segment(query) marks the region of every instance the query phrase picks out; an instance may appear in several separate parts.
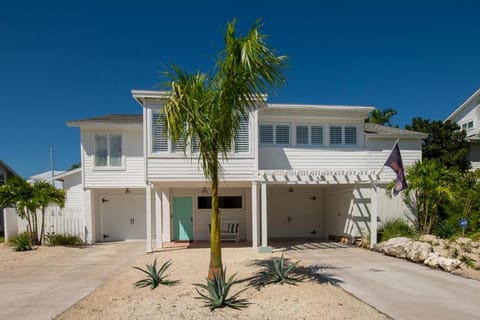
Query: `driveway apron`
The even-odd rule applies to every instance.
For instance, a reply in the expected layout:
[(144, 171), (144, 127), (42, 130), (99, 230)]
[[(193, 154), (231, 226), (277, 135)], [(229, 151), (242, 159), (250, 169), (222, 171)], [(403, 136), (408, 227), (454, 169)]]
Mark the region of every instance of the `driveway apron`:
[(480, 319), (480, 281), (464, 278), (401, 259), (390, 257), (364, 249), (348, 247), (340, 244), (332, 243), (306, 243), (297, 245), (291, 244), (278, 247), (275, 250), (286, 250), (286, 254), (294, 260), (300, 260), (305, 265), (316, 265), (321, 267), (320, 271), (337, 283), (345, 290), (384, 313), (395, 319)]
[(145, 242), (123, 242), (121, 243), (109, 243), (77, 249), (67, 254), (48, 261), (41, 261), (41, 265), (35, 264), (21, 265), (9, 270), (5, 270), (0, 273), (0, 319), (19, 319), (26, 320), (33, 319), (38, 320), (51, 319), (71, 306), (94, 290), (118, 270), (132, 264), (138, 256), (144, 254)]

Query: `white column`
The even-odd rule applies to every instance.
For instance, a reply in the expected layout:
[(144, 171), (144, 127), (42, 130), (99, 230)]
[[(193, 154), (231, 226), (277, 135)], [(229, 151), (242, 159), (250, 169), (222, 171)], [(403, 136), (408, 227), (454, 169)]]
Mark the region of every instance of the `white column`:
[[(84, 224), (85, 239), (87, 243), (94, 244), (96, 241), (96, 232), (95, 225), (93, 199), (94, 195), (92, 190), (84, 190), (84, 204), (83, 208)], [(100, 214), (99, 212), (95, 214)]]
[(251, 197), (252, 207), (252, 245), (253, 249), (258, 247), (259, 231), (258, 225), (259, 227), (258, 219), (259, 215), (258, 214), (258, 183), (254, 181), (253, 183), (252, 181), (252, 187), (251, 191), (252, 193)]
[(378, 205), (378, 187), (376, 184), (372, 184), (371, 191), (371, 210), (370, 214), (371, 218), (370, 225), (370, 247), (372, 247), (377, 244), (377, 233), (378, 225), (377, 227)]
[(162, 194), (162, 200), (161, 198), (162, 206), (162, 210), (163, 224), (162, 222), (163, 230), (163, 242), (169, 242), (171, 241), (170, 232), (170, 208), (169, 193), (169, 189), (162, 189), (161, 196)]
[(160, 190), (156, 189), (155, 189), (155, 221), (156, 237), (155, 244), (157, 249), (159, 249), (163, 247), (162, 234), (162, 206), (161, 195)]
[(148, 182), (145, 189), (146, 191), (146, 252), (148, 253), (153, 251), (152, 248), (152, 211), (151, 186)]
[(261, 246), (265, 248), (268, 246), (267, 224), (267, 187), (266, 183), (262, 183), (261, 186), (261, 239)]

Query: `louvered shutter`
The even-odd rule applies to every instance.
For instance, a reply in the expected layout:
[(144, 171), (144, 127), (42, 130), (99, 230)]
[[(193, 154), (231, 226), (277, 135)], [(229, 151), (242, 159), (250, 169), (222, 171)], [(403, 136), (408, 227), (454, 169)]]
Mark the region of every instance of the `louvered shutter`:
[(296, 126), (296, 144), (302, 145), (306, 145), (309, 143), (308, 134), (309, 130), (308, 126)]
[(342, 127), (338, 126), (331, 126), (330, 129), (330, 144), (338, 144), (336, 145), (342, 144)]
[(249, 124), (249, 119), (248, 115), (245, 117), (241, 117), (239, 126), (235, 139), (235, 153), (249, 153), (250, 151), (250, 147), (249, 143), (250, 139)]
[(311, 144), (314, 145), (323, 145), (324, 143), (324, 130), (322, 126), (312, 126), (311, 129)]
[(265, 144), (273, 144), (273, 125), (263, 124), (261, 124), (260, 127), (260, 143)]
[(165, 119), (164, 115), (157, 112), (154, 112), (152, 118), (152, 152), (168, 152), (168, 140), (164, 133), (164, 119)]
[(348, 145), (356, 145), (357, 143), (357, 129), (358, 128), (349, 126), (350, 127), (345, 127), (345, 144)]
[(276, 139), (275, 143), (278, 144), (282, 144), (286, 145), (290, 144), (290, 127), (287, 125), (276, 125), (275, 129)]

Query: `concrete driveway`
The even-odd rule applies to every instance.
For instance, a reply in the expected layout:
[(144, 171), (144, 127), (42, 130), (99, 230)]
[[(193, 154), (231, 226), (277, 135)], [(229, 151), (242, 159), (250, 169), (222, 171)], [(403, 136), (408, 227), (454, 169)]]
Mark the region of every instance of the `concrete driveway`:
[(343, 289), (395, 319), (480, 319), (480, 281), (473, 280), (454, 275), (400, 259), (390, 257), (363, 249), (349, 247), (334, 243), (307, 243), (295, 245), (290, 244), (274, 247), (274, 251), (284, 250), (288, 256), (295, 260), (301, 260), (304, 265), (321, 265), (323, 272), (339, 284)]
[[(38, 320), (51, 319), (97, 288), (108, 278), (115, 274), (117, 270), (133, 264), (135, 258), (145, 253), (145, 242), (120, 242), (96, 245), (79, 249), (75, 248), (69, 248), (56, 255), (45, 258), (29, 259), (25, 256), (15, 256), (22, 259), (26, 259), (24, 263), (16, 264), (14, 268), (7, 269), (0, 272), (0, 319), (19, 319), (26, 320), (33, 319)], [(0, 254), (0, 259), (13, 257), (6, 254), (2, 258)], [(30, 253), (15, 253), (21, 255)]]

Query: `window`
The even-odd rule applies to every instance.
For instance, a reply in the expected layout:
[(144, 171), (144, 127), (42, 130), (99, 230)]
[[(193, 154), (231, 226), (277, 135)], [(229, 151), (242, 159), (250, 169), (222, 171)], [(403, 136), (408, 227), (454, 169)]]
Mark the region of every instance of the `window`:
[(307, 126), (296, 126), (296, 144), (299, 145), (307, 145), (309, 142), (309, 127)]
[(467, 123), (467, 127), (468, 129), (472, 129), (473, 127), (473, 121), (471, 121)]
[[(219, 199), (219, 205), (220, 209), (242, 209), (242, 196), (220, 196)], [(198, 199), (198, 209), (211, 209), (211, 197), (209, 196), (199, 196)]]
[(322, 126), (311, 126), (311, 144), (314, 145), (323, 145), (324, 143), (324, 131)]
[(0, 185), (4, 185), (6, 181), (6, 177), (4, 173), (0, 173)]
[(290, 144), (290, 125), (286, 124), (260, 124), (260, 143), (263, 144), (288, 145)]
[(331, 126), (330, 129), (330, 144), (333, 145), (338, 144), (342, 144), (342, 127), (338, 126)]
[(249, 144), (250, 138), (249, 121), (249, 117), (248, 115), (241, 117), (238, 130), (234, 141), (235, 153), (249, 153), (250, 151), (250, 142)]
[(330, 145), (338, 145), (353, 146), (358, 144), (357, 137), (357, 126), (330, 126)]
[(122, 167), (122, 134), (95, 134), (95, 167)]

